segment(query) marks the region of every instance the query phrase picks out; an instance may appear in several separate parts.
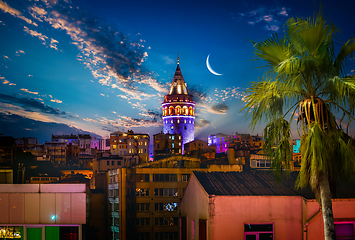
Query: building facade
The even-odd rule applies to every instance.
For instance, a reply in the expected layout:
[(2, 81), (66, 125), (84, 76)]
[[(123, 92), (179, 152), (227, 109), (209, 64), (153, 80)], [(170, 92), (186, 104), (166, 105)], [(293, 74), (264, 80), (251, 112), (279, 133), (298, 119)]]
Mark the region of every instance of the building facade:
[(199, 159), (182, 156), (175, 156), (139, 165), (134, 168), (121, 168), (109, 171), (108, 175), (109, 221), (111, 231), (110, 235), (112, 239), (129, 240), (127, 239), (146, 240), (152, 239), (161, 240), (163, 239), (174, 240), (179, 240), (179, 225), (178, 220), (181, 200), (184, 194), (189, 178), (193, 171), (241, 171), (240, 165), (213, 165), (201, 168)]
[(153, 155), (155, 160), (161, 156), (165, 156), (177, 154), (181, 154), (182, 152), (182, 143), (181, 134), (177, 133), (173, 134), (168, 134), (160, 133), (153, 135), (154, 140), (153, 143)]
[(195, 103), (192, 95), (188, 94), (187, 86), (184, 80), (180, 67), (178, 58), (177, 67), (173, 79), (168, 95), (165, 95), (164, 100), (162, 104), (163, 116), (163, 132), (166, 134), (181, 134), (182, 140), (182, 148), (184, 144), (194, 140), (194, 129)]
[(138, 155), (141, 159), (142, 162), (147, 162), (149, 159), (149, 142), (150, 138), (148, 134), (135, 134), (131, 129), (126, 133), (118, 131), (110, 134), (110, 155), (127, 156), (131, 156)]
[(67, 147), (65, 142), (45, 142), (44, 146), (45, 152), (46, 157), (47, 161), (51, 161), (54, 165), (58, 166), (59, 165), (63, 166), (66, 165), (66, 155)]

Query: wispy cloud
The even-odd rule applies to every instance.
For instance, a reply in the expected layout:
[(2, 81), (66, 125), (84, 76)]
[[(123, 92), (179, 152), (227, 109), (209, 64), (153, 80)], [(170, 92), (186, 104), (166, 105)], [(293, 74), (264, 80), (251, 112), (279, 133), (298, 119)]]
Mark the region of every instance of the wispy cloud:
[(175, 64), (176, 63), (175, 60), (168, 56), (163, 56), (163, 60), (166, 62), (164, 63), (170, 65), (171, 64)]
[(260, 7), (255, 9), (247, 11), (240, 13), (239, 12), (237, 16), (233, 14), (232, 15), (232, 19), (239, 21), (244, 21), (251, 25), (254, 25), (260, 23), (264, 23), (264, 26), (265, 30), (272, 31), (276, 32), (280, 30), (280, 26), (284, 23), (288, 14), (289, 9), (285, 7), (276, 7), (272, 8), (268, 7)]
[(133, 118), (131, 117), (118, 115), (118, 118), (113, 120), (107, 119), (106, 117), (102, 117), (97, 121), (103, 125), (102, 129), (107, 131), (111, 131), (118, 128), (122, 129), (123, 128), (129, 129), (132, 128), (140, 128), (157, 127), (161, 127), (163, 123), (162, 122), (158, 117), (152, 119), (138, 118)]
[(52, 99), (49, 101), (57, 103), (62, 103), (62, 101), (57, 99)]
[(21, 12), (20, 11), (9, 6), (7, 3), (0, 0), (0, 8), (3, 12), (8, 13), (15, 17), (16, 17), (25, 21), (29, 24), (31, 24), (35, 26), (39, 26), (36, 23), (29, 19), (23, 16)]
[(37, 95), (40, 93), (36, 92), (34, 92), (27, 90), (29, 89), (21, 88), (20, 90), (28, 93)]
[(16, 56), (20, 56), (20, 54), (24, 54), (26, 53), (22, 50), (17, 50), (16, 52)]
[(91, 122), (95, 122), (96, 124), (97, 120), (87, 118), (83, 118), (84, 121)]
[(17, 84), (13, 83), (12, 83), (7, 80), (3, 77), (0, 76), (0, 80), (2, 80), (2, 82), (4, 85), (8, 84), (9, 86), (13, 86)]
[[(114, 88), (115, 88), (123, 92), (128, 97), (126, 98), (139, 100), (148, 99), (152, 97), (156, 95), (154, 94), (149, 94), (139, 90), (136, 88), (129, 88), (119, 87), (118, 85), (114, 84), (112, 84), (111, 87)], [(118, 96), (122, 97), (122, 95), (120, 95)]]
[(17, 104), (25, 109), (25, 111), (36, 112), (40, 112), (48, 114), (56, 115), (57, 116), (66, 117), (67, 114), (65, 112), (58, 110), (60, 109), (50, 107), (50, 106), (44, 104), (44, 103), (32, 98), (28, 97), (23, 97), (14, 95), (14, 96), (4, 94), (0, 93), (0, 102), (10, 104)]
[(51, 37), (51, 42), (49, 46), (54, 49), (57, 50), (58, 50), (57, 45), (57, 43), (60, 43), (58, 41), (52, 38)]
[(43, 42), (41, 43), (45, 45), (46, 43), (46, 39), (48, 39), (48, 37), (44, 35), (43, 34), (38, 32), (34, 30), (30, 30), (28, 27), (24, 26), (24, 31), (34, 37), (37, 37)]
[(211, 125), (211, 121), (207, 120), (203, 118), (197, 119), (196, 117), (195, 122), (195, 128), (199, 129), (207, 127)]

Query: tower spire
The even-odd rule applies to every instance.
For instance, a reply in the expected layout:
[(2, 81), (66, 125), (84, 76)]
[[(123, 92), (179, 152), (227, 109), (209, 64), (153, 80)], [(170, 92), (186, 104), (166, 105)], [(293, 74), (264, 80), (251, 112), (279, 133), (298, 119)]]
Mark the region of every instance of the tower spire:
[(179, 52), (177, 55), (177, 63), (179, 66)]

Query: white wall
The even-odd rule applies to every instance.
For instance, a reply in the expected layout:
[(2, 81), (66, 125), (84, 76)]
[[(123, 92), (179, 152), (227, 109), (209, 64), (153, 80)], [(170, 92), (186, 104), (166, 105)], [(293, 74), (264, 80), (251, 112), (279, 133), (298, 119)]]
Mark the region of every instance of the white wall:
[(86, 184), (0, 184), (0, 224), (82, 224), (86, 223)]

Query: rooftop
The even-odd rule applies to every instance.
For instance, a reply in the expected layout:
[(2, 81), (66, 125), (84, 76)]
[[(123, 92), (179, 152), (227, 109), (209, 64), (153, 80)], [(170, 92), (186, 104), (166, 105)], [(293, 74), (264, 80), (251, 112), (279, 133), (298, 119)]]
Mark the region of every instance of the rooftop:
[[(194, 174), (204, 189), (209, 195), (228, 196), (230, 195), (235, 196), (301, 196), (310, 199), (314, 199), (315, 197), (312, 191), (309, 187), (302, 189), (295, 189), (295, 183), (299, 172), (291, 172), (288, 176), (285, 172), (281, 178), (277, 181), (275, 172), (271, 171), (240, 172), (204, 172), (194, 171)], [(355, 192), (352, 184), (342, 184), (337, 187), (336, 198), (355, 198)]]

